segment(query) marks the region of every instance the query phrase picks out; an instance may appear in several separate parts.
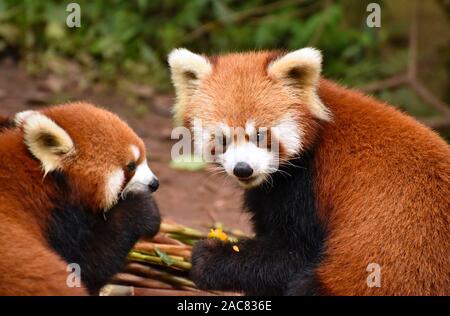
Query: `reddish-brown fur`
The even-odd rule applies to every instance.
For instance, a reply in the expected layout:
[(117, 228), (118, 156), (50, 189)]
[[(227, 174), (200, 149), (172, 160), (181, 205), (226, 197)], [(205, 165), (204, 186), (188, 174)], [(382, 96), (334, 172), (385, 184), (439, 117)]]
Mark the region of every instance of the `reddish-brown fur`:
[[(68, 288), (65, 282), (69, 274), (66, 270), (67, 265), (55, 252), (50, 249), (44, 234), (52, 205), (51, 200), (53, 196), (57, 195), (56, 188), (50, 177), (44, 177), (40, 162), (29, 153), (23, 140), (23, 132), (20, 128), (12, 127), (3, 131), (0, 135), (0, 219), (2, 230), (0, 237), (0, 294), (5, 295), (74, 295), (87, 294), (83, 288)], [(109, 167), (125, 166), (131, 158), (132, 154), (129, 149), (130, 144), (134, 144), (140, 148), (142, 155), (140, 160), (145, 159), (145, 148), (143, 143), (126, 124), (114, 115), (87, 104), (80, 103), (48, 108), (41, 111), (69, 133), (76, 145), (76, 161), (64, 170), (69, 176), (73, 190), (78, 195), (70, 197), (76, 202), (86, 204), (97, 211), (102, 202), (105, 175)]]
[(0, 162), (0, 219), (2, 230), (0, 237), (0, 244), (2, 256), (0, 258), (0, 294), (5, 295), (56, 295), (78, 295), (87, 293), (81, 288), (67, 288), (66, 283), (67, 274), (66, 269), (67, 264), (55, 253), (48, 246), (44, 234), (51, 204), (48, 198), (56, 193), (43, 177), (39, 162), (33, 159), (27, 151), (23, 143), (21, 133), (17, 128), (6, 132), (0, 136), (1, 149)]
[[(294, 103), (287, 97), (280, 84), (267, 76), (266, 67), (277, 53), (264, 52), (259, 53), (233, 54), (213, 58), (213, 73), (203, 80), (185, 109), (184, 121), (188, 126), (195, 116), (206, 122), (224, 122), (232, 126), (244, 126), (248, 118), (256, 119), (256, 126), (270, 126), (285, 112), (295, 110), (299, 124), (305, 132), (303, 141), (308, 149), (313, 142), (317, 144), (315, 156), (315, 175), (318, 212), (328, 231), (324, 260), (317, 269), (317, 276), (327, 294), (338, 295), (450, 295), (450, 225), (450, 146), (435, 133), (410, 117), (389, 106), (355, 91), (346, 89), (324, 79), (320, 81), (319, 96), (332, 113), (332, 122), (320, 122), (312, 117), (300, 100)], [(368, 287), (366, 280), (371, 272), (365, 270), (371, 262), (381, 265), (381, 287)]]
[[(450, 147), (438, 135), (408, 116), (387, 105), (354, 91), (345, 89), (327, 80), (321, 80), (319, 95), (333, 113), (333, 122), (324, 125), (316, 156), (316, 186), (320, 215), (323, 221), (327, 223), (329, 234), (326, 244), (326, 257), (318, 270), (319, 279), (330, 294), (345, 295), (450, 295), (450, 225)], [(365, 281), (369, 274), (366, 270), (368, 264), (373, 262), (381, 265), (381, 287), (368, 288)]]
[(184, 120), (185, 126), (190, 126), (194, 117), (201, 119), (206, 125), (220, 121), (230, 126), (239, 127), (244, 127), (246, 122), (249, 117), (255, 120), (256, 127), (268, 127), (289, 111), (293, 111), (297, 120), (301, 122), (305, 135), (303, 146), (307, 148), (311, 145), (319, 126), (298, 99), (295, 103), (283, 90), (281, 83), (267, 76), (266, 68), (269, 63), (281, 54), (278, 52), (255, 52), (246, 54), (238, 53), (215, 57), (213, 74), (201, 82), (197, 92), (186, 106)]

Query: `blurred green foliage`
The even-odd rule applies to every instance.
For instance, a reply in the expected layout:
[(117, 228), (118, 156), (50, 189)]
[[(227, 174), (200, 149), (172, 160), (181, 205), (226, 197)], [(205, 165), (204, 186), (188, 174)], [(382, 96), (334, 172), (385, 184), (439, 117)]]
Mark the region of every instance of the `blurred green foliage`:
[(345, 15), (348, 11), (341, 2), (293, 0), (275, 1), (253, 0), (242, 1), (232, 0), (195, 0), (191, 1), (177, 0), (155, 1), (149, 0), (127, 1), (77, 1), (81, 7), (81, 28), (68, 28), (65, 23), (67, 15), (66, 8), (68, 2), (54, 0), (44, 1), (32, 1), (0, 0), (0, 49), (15, 48), (39, 71), (46, 67), (46, 61), (56, 56), (74, 59), (89, 70), (95, 71), (91, 76), (106, 80), (114, 80), (123, 76), (150, 83), (160, 88), (168, 87), (168, 75), (165, 59), (168, 52), (175, 47), (183, 46), (198, 52), (219, 53), (236, 50), (265, 49), (294, 49), (309, 45), (319, 46), (325, 53), (326, 66), (324, 71), (328, 76), (341, 79), (348, 84), (354, 85), (395, 71), (405, 66), (401, 63), (395, 64), (399, 59), (392, 56), (394, 67), (379, 67), (378, 49), (386, 38), (384, 32), (365, 27), (365, 6), (359, 6), (361, 19), (356, 27), (348, 24)]
[[(239, 50), (266, 49), (295, 49), (309, 45), (319, 47), (324, 53), (324, 74), (350, 86), (361, 86), (371, 81), (389, 76), (402, 71), (406, 68), (407, 44), (407, 26), (372, 28), (366, 27), (366, 5), (372, 1), (290, 0), (269, 1), (265, 0), (167, 0), (163, 1), (147, 0), (123, 1), (80, 0), (76, 1), (81, 7), (81, 28), (70, 28), (66, 27), (66, 5), (72, 1), (32, 1), (0, 0), (0, 53), (17, 52), (31, 72), (40, 72), (54, 68), (54, 60), (69, 60), (82, 67), (84, 79), (105, 81), (131, 80), (152, 85), (161, 90), (170, 87), (166, 56), (171, 49), (182, 46), (194, 51), (213, 54)], [(381, 93), (380, 97), (394, 100), (400, 104), (412, 101), (417, 109), (423, 105), (416, 96), (398, 90), (387, 93)], [(386, 1), (376, 1), (383, 7)]]

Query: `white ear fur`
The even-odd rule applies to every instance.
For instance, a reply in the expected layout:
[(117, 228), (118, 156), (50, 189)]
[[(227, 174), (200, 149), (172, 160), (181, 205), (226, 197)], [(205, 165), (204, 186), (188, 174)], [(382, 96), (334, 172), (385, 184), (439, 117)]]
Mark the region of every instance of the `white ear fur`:
[(26, 119), (28, 117), (34, 114), (38, 113), (40, 113), (32, 110), (26, 110), (28, 111), (23, 111), (16, 114), (14, 118), (14, 122), (16, 126), (21, 127)]
[(61, 166), (62, 159), (74, 151), (74, 144), (71, 138), (66, 131), (59, 126), (52, 120), (46, 116), (36, 111), (25, 111), (16, 114), (14, 121), (17, 126), (22, 128), (24, 132), (24, 141), (29, 150), (41, 163), (45, 175), (49, 172), (54, 170), (61, 169), (62, 165)]
[(268, 74), (285, 84), (293, 93), (303, 98), (305, 102), (310, 108), (311, 113), (318, 118), (327, 121), (331, 120), (331, 113), (321, 101), (317, 93), (317, 89), (321, 71), (322, 55), (318, 49), (306, 47), (287, 54), (270, 63), (267, 69)]
[(179, 48), (171, 51), (171, 52), (168, 56), (168, 61), (171, 71), (172, 80), (175, 87), (177, 99), (174, 109), (174, 115), (176, 124), (181, 125), (182, 118), (185, 105), (189, 98), (194, 92), (201, 80), (212, 72), (212, 66), (208, 59), (200, 55), (195, 54), (184, 48)]

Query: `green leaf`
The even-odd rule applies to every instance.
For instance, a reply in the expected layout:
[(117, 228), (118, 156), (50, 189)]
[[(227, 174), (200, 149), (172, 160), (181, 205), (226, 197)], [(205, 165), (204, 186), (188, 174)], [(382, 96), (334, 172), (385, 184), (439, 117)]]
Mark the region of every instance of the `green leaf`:
[(160, 249), (155, 248), (155, 251), (158, 256), (165, 264), (169, 266), (173, 265), (176, 261), (170, 257), (167, 253), (159, 250)]

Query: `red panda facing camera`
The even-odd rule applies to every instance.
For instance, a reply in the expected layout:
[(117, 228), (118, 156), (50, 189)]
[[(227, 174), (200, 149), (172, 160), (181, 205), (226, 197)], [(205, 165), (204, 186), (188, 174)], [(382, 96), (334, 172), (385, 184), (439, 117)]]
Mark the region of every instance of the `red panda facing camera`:
[[(146, 150), (143, 142), (128, 125), (113, 114), (85, 103), (73, 103), (39, 110), (18, 113), (0, 133), (0, 220), (2, 228), (0, 235), (0, 295), (67, 295), (94, 294), (116, 273), (122, 268), (129, 250), (141, 235), (153, 236), (159, 230), (160, 218), (158, 209), (150, 193), (157, 189), (158, 181), (147, 165)], [(82, 287), (70, 287), (67, 281), (71, 270), (67, 268), (69, 263), (79, 264)]]
[[(435, 133), (412, 118), (385, 104), (320, 77), (322, 57), (317, 49), (305, 48), (290, 53), (270, 52), (237, 53), (211, 57), (195, 54), (185, 49), (175, 49), (168, 58), (177, 99), (174, 110), (176, 120), (191, 129), (196, 150), (205, 155), (214, 154), (214, 162), (245, 189), (244, 208), (251, 214), (255, 237), (238, 241), (239, 252), (233, 251), (231, 243), (214, 240), (200, 241), (192, 251), (192, 277), (198, 286), (205, 289), (240, 291), (253, 295), (450, 295), (450, 225), (450, 146)], [(269, 138), (278, 144), (278, 150), (260, 146), (259, 139)], [(244, 131), (244, 138), (237, 138), (234, 133), (236, 127)]]

